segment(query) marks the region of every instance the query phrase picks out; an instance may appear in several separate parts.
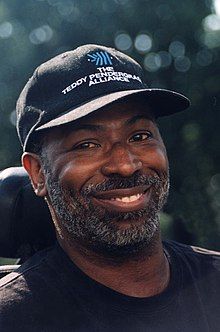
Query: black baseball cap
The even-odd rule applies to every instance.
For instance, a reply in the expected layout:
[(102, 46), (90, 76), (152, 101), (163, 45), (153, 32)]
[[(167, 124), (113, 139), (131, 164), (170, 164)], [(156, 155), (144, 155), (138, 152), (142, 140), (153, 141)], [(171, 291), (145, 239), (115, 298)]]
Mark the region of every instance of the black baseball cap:
[(188, 99), (181, 94), (170, 90), (154, 88), (149, 88), (144, 81), (144, 71), (138, 63), (128, 56), (112, 48), (99, 45), (94, 45), (90, 44), (79, 47), (74, 50), (63, 53), (40, 65), (34, 72), (22, 91), (17, 102), (17, 131), (24, 151), (28, 151), (35, 133), (40, 132), (49, 128), (60, 126), (78, 119), (92, 112), (102, 108), (115, 102), (133, 95), (139, 96), (147, 102), (151, 107), (154, 114), (155, 118), (172, 114), (183, 110), (189, 107), (190, 103)]

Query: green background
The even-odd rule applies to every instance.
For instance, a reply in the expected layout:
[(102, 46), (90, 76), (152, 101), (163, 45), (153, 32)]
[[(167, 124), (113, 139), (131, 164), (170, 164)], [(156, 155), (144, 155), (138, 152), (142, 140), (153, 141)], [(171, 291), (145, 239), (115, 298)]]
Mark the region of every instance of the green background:
[(190, 0), (179, 1), (175, 0), (47, 0), (1, 0), (0, 5), (0, 44), (1, 56), (0, 79), (0, 169), (20, 165), (21, 150), (15, 130), (15, 103), (19, 93), (37, 65), (62, 52), (86, 43), (96, 43), (115, 47), (132, 56), (145, 68), (146, 80), (150, 86), (173, 89), (187, 95), (192, 101), (191, 108), (183, 113), (160, 120), (160, 128), (167, 147), (170, 162), (171, 182), (171, 189), (169, 201), (161, 215), (162, 227), (165, 237), (214, 249), (219, 249), (220, 201), (220, 127), (220, 92), (220, 60), (219, 56), (220, 44), (220, 1)]

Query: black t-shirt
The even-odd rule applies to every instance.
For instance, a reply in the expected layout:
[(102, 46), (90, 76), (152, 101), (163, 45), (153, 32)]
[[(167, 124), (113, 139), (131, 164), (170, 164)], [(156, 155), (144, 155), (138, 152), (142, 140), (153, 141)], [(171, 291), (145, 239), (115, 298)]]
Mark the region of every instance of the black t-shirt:
[(28, 261), (17, 271), (1, 279), (0, 303), (0, 332), (27, 332), (62, 332), (71, 331), (82, 332), (86, 331), (99, 332), (115, 332), (119, 331), (134, 332), (156, 331), (171, 332), (188, 332), (195, 331), (204, 332), (209, 331), (216, 332), (220, 330), (220, 254), (203, 249), (191, 247), (170, 241), (164, 243), (164, 248), (169, 258), (171, 269), (171, 280), (165, 291), (158, 295), (146, 298), (137, 298), (121, 294), (94, 281), (77, 268), (58, 245), (50, 249), (40, 252)]

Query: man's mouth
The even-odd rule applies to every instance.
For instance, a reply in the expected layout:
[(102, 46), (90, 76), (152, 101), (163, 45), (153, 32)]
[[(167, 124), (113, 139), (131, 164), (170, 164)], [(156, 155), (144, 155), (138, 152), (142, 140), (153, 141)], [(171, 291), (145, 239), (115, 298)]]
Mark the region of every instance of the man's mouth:
[(146, 186), (141, 186), (125, 189), (121, 189), (111, 190), (99, 193), (93, 197), (94, 203), (107, 209), (111, 211), (120, 212), (126, 212), (138, 210), (142, 209), (147, 207), (149, 201), (151, 189), (150, 191), (151, 185), (144, 185)]
[(139, 199), (143, 194), (139, 194), (135, 195), (122, 197), (121, 198), (119, 197), (109, 199), (112, 201), (116, 200), (117, 201), (126, 203), (133, 202)]

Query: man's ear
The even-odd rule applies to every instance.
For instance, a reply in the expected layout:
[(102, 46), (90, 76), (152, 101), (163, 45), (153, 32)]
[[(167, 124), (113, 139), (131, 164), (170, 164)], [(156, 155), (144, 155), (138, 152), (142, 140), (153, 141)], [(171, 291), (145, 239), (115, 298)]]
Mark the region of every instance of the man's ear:
[(43, 197), (47, 195), (47, 191), (45, 178), (41, 162), (39, 156), (33, 153), (25, 152), (22, 156), (22, 162), (23, 166), (28, 173), (35, 193), (38, 197), (39, 196)]

